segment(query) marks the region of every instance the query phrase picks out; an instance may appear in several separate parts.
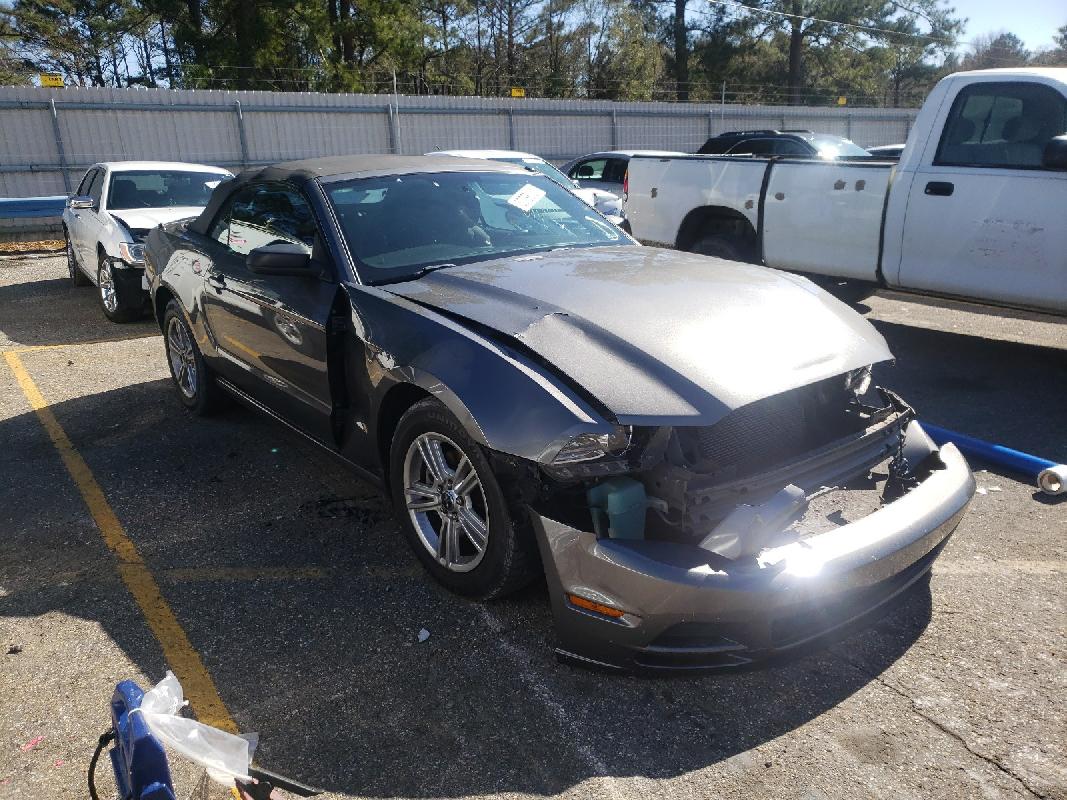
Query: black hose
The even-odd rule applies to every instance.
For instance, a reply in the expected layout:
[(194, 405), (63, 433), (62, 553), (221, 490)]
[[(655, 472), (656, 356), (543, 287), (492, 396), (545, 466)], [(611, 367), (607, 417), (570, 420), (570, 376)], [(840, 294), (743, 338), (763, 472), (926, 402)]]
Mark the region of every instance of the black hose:
[(87, 777), (88, 783), (89, 797), (93, 800), (100, 800), (96, 790), (94, 776), (97, 763), (100, 755), (104, 749), (115, 737), (115, 733), (112, 729), (99, 736), (98, 744), (89, 764)]

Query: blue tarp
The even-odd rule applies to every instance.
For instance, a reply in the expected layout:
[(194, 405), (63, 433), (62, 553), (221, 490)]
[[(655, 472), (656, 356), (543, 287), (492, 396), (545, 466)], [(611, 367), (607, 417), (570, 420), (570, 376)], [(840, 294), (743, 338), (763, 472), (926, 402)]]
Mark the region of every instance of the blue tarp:
[(67, 198), (65, 195), (54, 196), (19, 198), (0, 198), (0, 219), (58, 217), (62, 215)]

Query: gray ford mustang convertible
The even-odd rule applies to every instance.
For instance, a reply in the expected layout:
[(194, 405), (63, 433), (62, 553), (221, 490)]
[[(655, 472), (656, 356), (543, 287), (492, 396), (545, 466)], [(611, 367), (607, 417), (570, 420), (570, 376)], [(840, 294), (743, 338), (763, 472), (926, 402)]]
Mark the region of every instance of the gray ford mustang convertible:
[(863, 318), (804, 279), (760, 267), (638, 245), (565, 189), (520, 165), (443, 157), (358, 156), (301, 161), (254, 170), (219, 185), (201, 216), (156, 228), (148, 237), (146, 272), (179, 399), (195, 413), (209, 413), (224, 395), (233, 395), (283, 421), (389, 492), (406, 538), (428, 572), (454, 592), (482, 598), (501, 596), (545, 574), (562, 656), (608, 667), (641, 670), (709, 669), (740, 665), (809, 643), (877, 608), (923, 577), (963, 515), (975, 487), (970, 471), (954, 446), (934, 447), (900, 397), (870, 385), (872, 365), (892, 358), (882, 337)]

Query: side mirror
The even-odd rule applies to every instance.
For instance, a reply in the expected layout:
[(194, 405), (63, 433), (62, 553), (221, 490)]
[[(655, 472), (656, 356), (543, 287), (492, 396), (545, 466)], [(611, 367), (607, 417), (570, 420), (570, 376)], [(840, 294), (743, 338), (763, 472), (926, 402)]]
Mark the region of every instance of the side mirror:
[(252, 273), (267, 275), (281, 275), (310, 276), (314, 274), (311, 268), (310, 255), (305, 247), (289, 242), (278, 241), (253, 249), (246, 257), (246, 265)]
[(1044, 148), (1042, 160), (1042, 168), (1053, 170), (1067, 171), (1067, 135), (1060, 135), (1049, 140)]
[(91, 209), (95, 207), (95, 202), (91, 196), (74, 196), (69, 198), (68, 203), (68, 207), (72, 209)]

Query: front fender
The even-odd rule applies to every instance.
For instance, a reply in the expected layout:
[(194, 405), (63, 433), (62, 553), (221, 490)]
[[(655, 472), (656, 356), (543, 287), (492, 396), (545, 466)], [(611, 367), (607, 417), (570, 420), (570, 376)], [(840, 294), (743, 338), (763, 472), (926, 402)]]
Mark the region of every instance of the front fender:
[(442, 401), (464, 426), (471, 437), (493, 450), (531, 460), (539, 460), (554, 441), (583, 432), (608, 432), (612, 423), (565, 383), (518, 352), (485, 337), (436, 312), (376, 287), (348, 287), (353, 307), (352, 325), (367, 345), (368, 375), (375, 399), (371, 407), (380, 409), (383, 396), (398, 383), (414, 384)]

